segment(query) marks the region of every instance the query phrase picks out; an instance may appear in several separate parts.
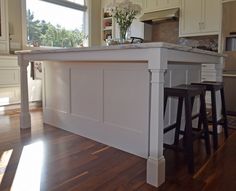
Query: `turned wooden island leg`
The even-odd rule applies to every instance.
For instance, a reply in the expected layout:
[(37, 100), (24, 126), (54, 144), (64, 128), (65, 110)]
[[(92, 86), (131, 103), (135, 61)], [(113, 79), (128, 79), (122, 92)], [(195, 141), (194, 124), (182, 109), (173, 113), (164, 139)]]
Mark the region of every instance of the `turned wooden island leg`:
[(18, 64), (20, 68), (20, 79), (21, 97), (21, 105), (20, 122), (20, 128), (23, 129), (27, 128), (31, 128), (31, 117), (29, 111), (29, 106), (28, 91), (28, 87), (27, 70), (27, 66), (29, 65), (29, 61), (23, 59), (22, 55), (18, 55)]

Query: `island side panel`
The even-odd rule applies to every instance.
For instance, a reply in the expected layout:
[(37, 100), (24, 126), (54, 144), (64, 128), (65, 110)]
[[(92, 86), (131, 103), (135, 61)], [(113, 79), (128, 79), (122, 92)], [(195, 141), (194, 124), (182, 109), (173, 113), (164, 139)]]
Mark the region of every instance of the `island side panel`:
[(45, 62), (44, 65), (44, 122), (80, 135), (134, 154), (146, 158), (148, 157), (149, 109), (149, 73), (147, 63), (143, 62), (61, 62)]

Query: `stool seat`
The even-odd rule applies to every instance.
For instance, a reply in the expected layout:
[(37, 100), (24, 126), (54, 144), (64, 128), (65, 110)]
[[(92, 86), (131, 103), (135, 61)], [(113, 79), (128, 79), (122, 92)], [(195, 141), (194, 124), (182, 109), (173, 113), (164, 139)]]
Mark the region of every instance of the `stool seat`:
[(204, 82), (196, 83), (192, 83), (192, 85), (200, 85), (205, 86), (206, 90), (209, 91), (217, 91), (223, 88), (224, 86), (223, 82), (206, 81), (202, 81)]
[[(211, 94), (211, 107), (212, 113), (211, 111), (211, 116), (208, 116), (208, 123), (213, 125), (213, 130), (209, 132), (212, 134), (213, 141), (213, 145), (214, 149), (217, 149), (218, 147), (218, 138), (217, 127), (218, 125), (222, 125), (224, 132), (225, 138), (229, 137), (228, 136), (228, 125), (226, 111), (225, 105), (224, 90), (224, 86), (223, 82), (209, 81), (202, 81), (204, 82), (196, 83), (192, 83), (193, 85), (201, 87), (205, 87), (206, 90), (204, 91), (209, 91)], [(222, 107), (221, 115), (222, 114), (220, 119), (217, 119), (217, 110), (216, 91), (220, 91)], [(199, 128), (201, 128), (201, 121), (199, 121)]]
[(176, 86), (173, 88), (168, 88), (168, 87), (164, 89), (164, 92), (168, 94), (170, 96), (175, 96), (177, 97), (182, 96), (184, 97), (189, 96), (193, 97), (194, 96), (199, 95), (204, 92), (205, 88), (206, 87), (200, 87), (192, 85), (188, 85), (182, 84), (177, 86)]
[[(197, 138), (204, 138), (206, 150), (207, 154), (210, 154), (210, 146), (208, 129), (207, 120), (206, 108), (205, 97), (205, 87), (203, 86), (188, 85), (182, 84), (184, 85), (180, 85), (173, 87), (168, 87), (164, 88), (164, 115), (166, 108), (167, 102), (169, 97), (173, 97), (178, 98), (177, 115), (175, 123), (164, 128), (164, 134), (171, 130), (175, 129), (174, 144), (170, 145), (168, 144), (164, 144), (164, 147), (168, 149), (168, 148), (173, 149), (177, 151), (184, 151), (188, 165), (188, 169), (190, 173), (194, 173), (194, 160), (193, 145), (193, 141)], [(200, 96), (200, 112), (196, 115), (192, 117), (192, 110), (194, 102), (194, 98), (197, 96)], [(192, 126), (192, 120), (196, 118), (196, 116), (200, 118), (203, 123), (203, 129), (196, 132)], [(183, 107), (183, 102), (185, 106), (185, 126), (184, 130), (181, 130), (182, 113)], [(179, 146), (179, 141), (180, 135), (183, 135), (183, 148)]]

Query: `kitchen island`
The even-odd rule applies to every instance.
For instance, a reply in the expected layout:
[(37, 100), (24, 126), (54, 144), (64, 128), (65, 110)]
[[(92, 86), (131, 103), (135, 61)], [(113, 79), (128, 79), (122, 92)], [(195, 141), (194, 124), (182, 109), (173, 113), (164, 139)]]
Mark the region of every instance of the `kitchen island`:
[(18, 62), (21, 70), (21, 105), (20, 128), (30, 128), (31, 124), (28, 101), (27, 67), (30, 61), (44, 61), (43, 74), (43, 115), (45, 123), (55, 126), (80, 135), (136, 155), (147, 159), (147, 182), (157, 187), (165, 181), (165, 159), (163, 155), (163, 141), (171, 141), (171, 134), (163, 135), (163, 131), (164, 123), (169, 124), (173, 122), (174, 118), (173, 108), (177, 106), (174, 100), (169, 103), (167, 110), (167, 114), (163, 120), (163, 95), (165, 86), (171, 87), (180, 84), (185, 84), (201, 81), (201, 65), (211, 64), (210, 68), (215, 71), (215, 80), (222, 81), (222, 71), (224, 59), (221, 54), (165, 43), (146, 43), (142, 44), (134, 44), (104, 47), (79, 48), (67, 49), (56, 49), (25, 51), (18, 51)]

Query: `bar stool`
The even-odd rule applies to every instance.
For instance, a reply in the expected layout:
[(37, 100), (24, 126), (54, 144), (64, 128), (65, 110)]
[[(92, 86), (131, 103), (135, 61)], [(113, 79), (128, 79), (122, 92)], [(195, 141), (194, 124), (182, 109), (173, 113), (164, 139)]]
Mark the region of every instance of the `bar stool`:
[[(204, 87), (200, 86), (200, 87), (192, 85), (181, 85), (169, 88), (164, 88), (164, 115), (166, 108), (167, 102), (169, 97), (174, 97), (178, 98), (177, 115), (175, 123), (171, 125), (164, 128), (164, 134), (173, 129), (175, 129), (174, 144), (171, 145), (167, 144), (163, 144), (164, 148), (168, 148), (173, 149), (177, 151), (183, 151), (185, 154), (188, 166), (188, 170), (190, 173), (194, 173), (194, 158), (193, 145), (193, 141), (198, 138), (204, 138), (205, 141), (206, 153), (210, 155), (210, 145), (208, 129), (206, 110), (205, 95), (205, 91)], [(201, 117), (203, 124), (203, 128), (199, 130), (199, 129), (192, 127), (192, 120), (198, 115), (192, 116), (192, 111), (194, 100), (196, 96), (200, 96), (200, 108), (199, 117)], [(180, 128), (181, 126), (181, 120), (182, 116), (183, 102), (185, 106), (185, 128), (182, 132)], [(179, 139), (181, 134), (183, 134), (183, 148), (179, 144)], [(198, 130), (196, 132), (193, 130)]]
[[(212, 134), (213, 142), (213, 148), (216, 149), (218, 148), (218, 138), (217, 127), (218, 125), (222, 125), (224, 132), (225, 139), (227, 139), (228, 135), (228, 125), (226, 111), (224, 93), (224, 86), (223, 82), (204, 81), (200, 83), (192, 83), (192, 84), (200, 86), (204, 86), (206, 91), (209, 91), (211, 94), (211, 109), (212, 113), (210, 117), (209, 115), (208, 122), (210, 124), (212, 124), (212, 131), (209, 131), (210, 134)], [(219, 119), (217, 119), (217, 111), (216, 96), (216, 92), (219, 91), (220, 91), (222, 107), (221, 118)], [(201, 126), (201, 120), (199, 123), (199, 126)]]

